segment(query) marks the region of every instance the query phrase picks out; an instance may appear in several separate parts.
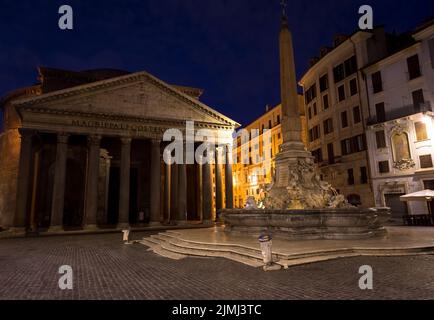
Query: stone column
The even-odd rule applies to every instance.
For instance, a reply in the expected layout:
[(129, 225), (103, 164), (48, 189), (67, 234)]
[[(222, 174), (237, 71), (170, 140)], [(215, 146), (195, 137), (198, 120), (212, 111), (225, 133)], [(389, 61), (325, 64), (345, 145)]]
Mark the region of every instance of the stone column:
[(215, 158), (215, 171), (216, 191), (216, 215), (217, 217), (219, 212), (223, 207), (222, 186), (221, 160), (221, 147), (217, 147), (216, 149)]
[(200, 220), (204, 221), (203, 204), (204, 203), (203, 198), (203, 159), (201, 156), (197, 165), (197, 174), (198, 172), (197, 180), (198, 186), (197, 190), (198, 194), (197, 199), (197, 205), (198, 215), (200, 219)]
[(161, 159), (160, 140), (152, 140), (151, 151), (151, 155), (150, 190), (150, 224), (161, 224), (160, 205), (161, 178)]
[(172, 165), (169, 163), (165, 163), (165, 178), (164, 199), (164, 206), (165, 204), (164, 210), (165, 216), (167, 219), (167, 221), (170, 221), (171, 203), (171, 169)]
[(121, 138), (121, 154), (120, 177), (120, 185), (119, 208), (119, 213), (118, 228), (124, 228), (129, 226), (129, 213), (130, 191), (130, 177), (131, 155), (131, 138)]
[(187, 179), (186, 164), (179, 164), (178, 167), (178, 210), (177, 219), (178, 223), (186, 223), (187, 221)]
[(86, 195), (85, 211), (86, 213), (86, 222), (85, 229), (96, 229), (96, 224), (98, 205), (98, 180), (99, 176), (100, 154), (100, 143), (101, 137), (97, 135), (93, 135), (88, 137), (88, 155), (87, 172)]
[(203, 221), (206, 222), (211, 222), (212, 218), (212, 203), (213, 205), (212, 196), (212, 180), (211, 169), (211, 165), (208, 160), (207, 162), (203, 163), (202, 170), (202, 178), (203, 200)]
[(52, 200), (50, 232), (51, 231), (61, 230), (63, 225), (64, 198), (65, 190), (65, 181), (66, 173), (67, 157), (68, 143), (69, 135), (64, 133), (59, 133), (57, 136), (57, 143), (56, 156), (55, 171), (53, 191)]
[(232, 164), (232, 152), (231, 147), (232, 146), (228, 145), (224, 148), (226, 148), (226, 154), (225, 175), (225, 187), (226, 209), (233, 209), (233, 185)]
[(171, 169), (171, 203), (170, 222), (173, 222), (177, 220), (178, 212), (178, 199), (179, 201), (178, 194), (179, 193), (178, 186), (178, 169), (179, 165), (177, 164), (172, 164)]
[(32, 158), (32, 142), (33, 132), (21, 129), (20, 131), (21, 139), (21, 145), (18, 177), (17, 186), (16, 209), (15, 217), (11, 223), (10, 227), (12, 227), (18, 231), (24, 231), (26, 226), (26, 222), (28, 207), (28, 196), (30, 180), (30, 174)]

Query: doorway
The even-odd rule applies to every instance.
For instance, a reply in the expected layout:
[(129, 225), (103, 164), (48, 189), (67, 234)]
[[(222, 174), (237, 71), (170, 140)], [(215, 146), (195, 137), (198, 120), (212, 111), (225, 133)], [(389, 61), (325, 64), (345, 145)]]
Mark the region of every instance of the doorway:
[(65, 229), (74, 229), (82, 227), (83, 223), (84, 205), (85, 176), (84, 167), (79, 163), (72, 159), (67, 159), (66, 181), (65, 188), (64, 209), (64, 213), (63, 222)]
[(386, 206), (391, 208), (391, 216), (390, 223), (393, 224), (397, 224), (402, 225), (403, 223), (403, 216), (409, 215), (408, 214), (408, 206), (406, 202), (404, 202), (400, 201), (400, 197), (406, 194), (384, 194)]
[[(120, 167), (110, 167), (109, 189), (109, 193), (107, 213), (107, 224), (113, 226), (111, 225), (116, 225), (119, 221), (119, 209), (120, 187)], [(129, 223), (136, 223), (138, 219), (138, 186), (139, 172), (138, 168), (130, 168), (130, 187), (129, 210)]]

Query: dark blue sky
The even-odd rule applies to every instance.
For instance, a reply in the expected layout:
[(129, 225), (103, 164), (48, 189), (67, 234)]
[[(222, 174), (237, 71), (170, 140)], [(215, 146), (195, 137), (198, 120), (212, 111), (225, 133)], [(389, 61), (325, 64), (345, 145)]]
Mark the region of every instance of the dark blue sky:
[[(278, 34), (280, 22), (280, 0), (64, 0), (0, 0), (0, 95), (4, 95), (7, 91), (34, 83), (37, 75), (36, 66), (41, 65), (76, 70), (107, 67), (135, 71), (145, 70), (170, 83), (200, 87), (205, 89), (204, 102), (240, 122), (246, 124), (262, 113), (266, 104), (276, 105), (279, 101)], [(294, 36), (298, 78), (306, 71), (309, 58), (317, 54), (321, 45), (330, 45), (334, 33), (353, 33), (357, 27), (359, 6), (363, 4), (373, 5), (375, 24), (384, 24), (389, 31), (403, 32), (414, 27), (427, 17), (434, 14), (434, 0), (378, 0), (374, 1), (330, 0), (290, 0), (288, 11), (290, 23)], [(58, 27), (58, 7), (63, 4), (70, 4), (74, 10), (74, 31), (61, 31)]]

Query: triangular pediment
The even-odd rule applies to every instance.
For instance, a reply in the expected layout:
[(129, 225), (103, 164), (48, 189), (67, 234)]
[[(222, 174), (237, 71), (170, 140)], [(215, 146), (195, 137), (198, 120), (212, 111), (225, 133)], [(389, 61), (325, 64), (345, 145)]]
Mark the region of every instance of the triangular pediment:
[(160, 80), (145, 72), (141, 72), (111, 79), (92, 83), (16, 101), (14, 103), (19, 110), (23, 111), (27, 108), (40, 108), (71, 112), (91, 114), (99, 114), (150, 119), (185, 120), (237, 127), (237, 123), (174, 87)]

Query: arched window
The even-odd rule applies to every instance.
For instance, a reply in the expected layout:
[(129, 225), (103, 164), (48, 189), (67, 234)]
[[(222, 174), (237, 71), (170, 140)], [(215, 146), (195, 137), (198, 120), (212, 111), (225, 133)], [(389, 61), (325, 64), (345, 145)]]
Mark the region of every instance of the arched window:
[(362, 204), (361, 199), (362, 198), (358, 195), (356, 194), (352, 194), (348, 196), (347, 195), (347, 199), (350, 204), (354, 206), (360, 206)]

